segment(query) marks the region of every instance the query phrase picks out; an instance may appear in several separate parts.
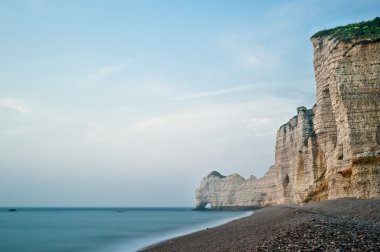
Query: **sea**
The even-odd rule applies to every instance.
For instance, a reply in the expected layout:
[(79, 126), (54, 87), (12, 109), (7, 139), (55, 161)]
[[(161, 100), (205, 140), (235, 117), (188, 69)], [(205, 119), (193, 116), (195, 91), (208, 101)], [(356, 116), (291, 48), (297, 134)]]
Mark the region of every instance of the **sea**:
[(200, 230), (217, 226), (238, 218), (250, 215), (252, 212), (226, 211), (194, 211), (190, 208), (159, 208), (155, 207), (145, 208), (133, 208), (18, 208), (14, 211), (10, 212), (8, 208), (0, 208), (0, 251), (13, 252), (40, 252), (44, 251), (61, 252), (122, 252), (135, 251), (159, 242)]

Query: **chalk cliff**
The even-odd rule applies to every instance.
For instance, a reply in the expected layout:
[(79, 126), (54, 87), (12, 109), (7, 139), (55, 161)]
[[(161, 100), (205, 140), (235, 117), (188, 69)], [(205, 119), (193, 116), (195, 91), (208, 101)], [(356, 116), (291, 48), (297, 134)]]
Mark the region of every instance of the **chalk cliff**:
[(196, 207), (202, 209), (209, 203), (213, 209), (222, 209), (261, 206), (282, 203), (316, 201), (344, 197), (352, 197), (365, 198), (380, 197), (380, 38), (380, 19), (376, 18), (368, 24), (364, 22), (317, 33), (311, 39), (314, 49), (314, 66), (317, 90), (317, 104), (311, 109), (301, 107), (297, 109), (297, 115), (277, 130), (275, 153), (275, 163), (260, 180), (252, 176), (247, 180), (236, 174), (226, 177), (214, 171), (202, 179), (200, 187), (196, 191)]
[(207, 204), (210, 204), (213, 209), (222, 209), (226, 210), (233, 209), (238, 209), (263, 206), (277, 203), (279, 193), (280, 195), (277, 175), (273, 166), (271, 167), (264, 177), (258, 179), (252, 175), (249, 179), (245, 179), (236, 173), (228, 176), (224, 176), (215, 171), (211, 172), (208, 176), (202, 179), (200, 187), (196, 190), (197, 208), (201, 209), (205, 208)]

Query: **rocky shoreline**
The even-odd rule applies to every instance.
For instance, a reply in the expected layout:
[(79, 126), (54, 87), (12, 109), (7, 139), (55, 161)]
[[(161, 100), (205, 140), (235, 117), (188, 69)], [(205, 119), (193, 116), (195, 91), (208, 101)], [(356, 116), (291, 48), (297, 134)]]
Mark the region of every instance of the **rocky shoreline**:
[(281, 205), (259, 209), (252, 215), (226, 224), (218, 227), (212, 228), (169, 240), (143, 250), (144, 251), (380, 251), (380, 198), (363, 200), (347, 198), (309, 203), (304, 205), (292, 204)]

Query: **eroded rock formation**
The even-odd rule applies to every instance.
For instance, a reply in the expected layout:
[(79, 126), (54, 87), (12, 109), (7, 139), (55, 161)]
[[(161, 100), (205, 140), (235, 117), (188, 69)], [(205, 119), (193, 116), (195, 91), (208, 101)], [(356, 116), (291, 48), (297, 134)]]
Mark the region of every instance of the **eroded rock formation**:
[[(240, 209), (254, 207), (259, 207), (265, 205), (275, 204), (279, 199), (277, 198), (279, 194), (279, 187), (276, 173), (274, 167), (271, 167), (264, 177), (258, 179), (252, 175), (249, 179), (245, 179), (237, 174), (233, 174), (226, 177), (215, 171), (211, 172), (208, 176), (202, 179), (200, 187), (196, 190), (197, 208), (201, 209), (205, 208), (207, 204), (210, 204), (213, 209)], [(272, 190), (268, 190), (269, 187)]]
[(317, 84), (317, 105), (314, 126), (317, 137), (318, 146), (326, 161), (325, 167), (326, 172), (321, 185), (316, 184), (308, 193), (308, 198), (313, 200), (351, 196), (363, 198), (374, 197), (380, 195), (380, 151), (378, 138), (380, 122), (380, 42), (372, 43), (361, 43), (355, 42), (343, 43), (328, 37), (312, 38), (314, 49), (314, 65)]
[(304, 107), (297, 108), (297, 115), (277, 130), (275, 163), (262, 178), (256, 179), (253, 175), (248, 180), (236, 174), (225, 177), (214, 171), (203, 179), (200, 186), (196, 191), (196, 200), (197, 208), (204, 208), (206, 204), (210, 203), (211, 207), (219, 209), (269, 205), (281, 203), (314, 201), (344, 197), (354, 197), (363, 198), (380, 197), (380, 41), (357, 40), (349, 41), (342, 41), (329, 36), (320, 36), (311, 38), (314, 49), (314, 65), (317, 88), (317, 103), (310, 111)]

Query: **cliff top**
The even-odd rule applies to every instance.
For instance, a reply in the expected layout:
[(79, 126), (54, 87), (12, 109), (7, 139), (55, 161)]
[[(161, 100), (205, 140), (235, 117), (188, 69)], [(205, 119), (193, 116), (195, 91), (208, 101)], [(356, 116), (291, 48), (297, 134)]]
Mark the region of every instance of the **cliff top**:
[(224, 178), (227, 177), (220, 174), (220, 173), (216, 171), (212, 171), (207, 177), (211, 177), (212, 176), (220, 178)]
[(335, 27), (335, 28), (323, 30), (318, 32), (314, 34), (311, 38), (316, 38), (328, 36), (339, 41), (346, 43), (352, 42), (359, 43), (370, 43), (380, 41), (380, 17), (373, 18), (373, 20), (350, 24), (348, 25)]

